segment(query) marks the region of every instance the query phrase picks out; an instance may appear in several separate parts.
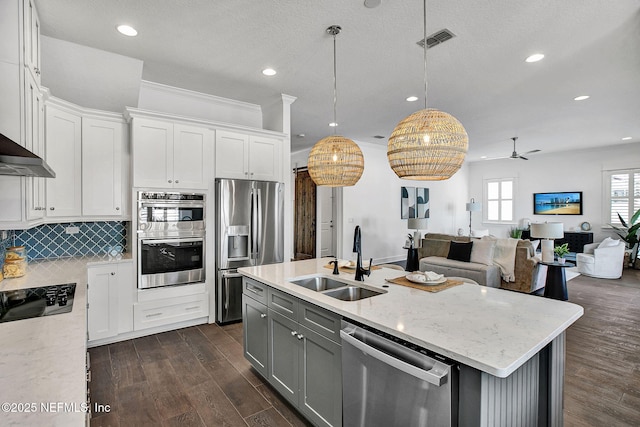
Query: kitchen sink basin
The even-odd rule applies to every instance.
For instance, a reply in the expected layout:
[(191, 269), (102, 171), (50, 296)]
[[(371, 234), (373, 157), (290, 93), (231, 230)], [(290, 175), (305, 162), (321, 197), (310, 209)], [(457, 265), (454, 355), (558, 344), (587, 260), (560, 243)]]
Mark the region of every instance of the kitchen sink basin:
[(378, 295), (384, 293), (384, 291), (378, 291), (358, 286), (348, 282), (337, 280), (332, 277), (321, 275), (314, 276), (299, 278), (290, 279), (289, 282), (323, 294), (331, 297), (345, 301), (356, 301)]
[(339, 288), (327, 291), (322, 293), (328, 296), (345, 301), (355, 301), (367, 298), (381, 294), (382, 292), (372, 290), (355, 286), (348, 286)]
[(305, 279), (292, 280), (291, 283), (319, 292), (342, 287), (348, 286), (349, 284), (345, 282), (340, 281), (324, 276), (314, 276), (316, 277), (303, 278)]

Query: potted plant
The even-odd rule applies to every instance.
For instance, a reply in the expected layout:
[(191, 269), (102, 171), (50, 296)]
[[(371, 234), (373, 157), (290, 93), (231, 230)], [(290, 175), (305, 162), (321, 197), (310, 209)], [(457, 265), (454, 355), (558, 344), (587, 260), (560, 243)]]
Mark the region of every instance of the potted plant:
[(520, 239), (522, 235), (523, 229), (521, 229), (517, 227), (512, 227), (509, 232), (509, 235), (511, 238)]
[(624, 220), (618, 212), (618, 217), (623, 227), (619, 227), (612, 224), (609, 224), (616, 232), (626, 244), (628, 249), (630, 249), (629, 266), (635, 268), (635, 264), (637, 259), (639, 246), (640, 223), (638, 220), (640, 217), (640, 209), (632, 215), (632, 216), (628, 224)]
[(565, 255), (566, 255), (570, 252), (568, 247), (568, 243), (563, 243), (565, 244), (555, 246), (554, 251), (555, 255), (557, 256), (557, 260), (560, 264), (564, 264), (565, 262)]

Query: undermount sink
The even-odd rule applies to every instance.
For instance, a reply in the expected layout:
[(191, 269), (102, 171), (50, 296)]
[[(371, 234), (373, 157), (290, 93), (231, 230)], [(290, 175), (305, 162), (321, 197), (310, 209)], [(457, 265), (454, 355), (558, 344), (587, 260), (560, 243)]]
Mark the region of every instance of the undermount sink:
[(332, 297), (338, 299), (345, 301), (355, 301), (367, 298), (381, 294), (382, 292), (375, 291), (368, 289), (355, 286), (345, 286), (347, 287), (339, 288), (335, 289), (324, 292), (324, 294)]
[(303, 278), (305, 279), (292, 280), (291, 283), (319, 292), (327, 290), (332, 289), (348, 286), (349, 284), (341, 281), (335, 280), (331, 278), (324, 276), (314, 276), (316, 277)]
[(325, 276), (315, 276), (290, 280), (289, 282), (337, 299), (345, 301), (356, 301), (385, 293), (357, 286), (350, 283), (338, 280)]

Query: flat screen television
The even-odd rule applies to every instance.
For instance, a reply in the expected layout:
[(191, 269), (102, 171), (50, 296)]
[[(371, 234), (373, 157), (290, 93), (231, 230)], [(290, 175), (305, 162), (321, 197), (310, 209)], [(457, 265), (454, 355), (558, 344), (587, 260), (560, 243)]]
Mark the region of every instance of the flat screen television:
[(553, 193), (533, 193), (533, 213), (537, 215), (582, 215), (582, 192), (557, 192)]

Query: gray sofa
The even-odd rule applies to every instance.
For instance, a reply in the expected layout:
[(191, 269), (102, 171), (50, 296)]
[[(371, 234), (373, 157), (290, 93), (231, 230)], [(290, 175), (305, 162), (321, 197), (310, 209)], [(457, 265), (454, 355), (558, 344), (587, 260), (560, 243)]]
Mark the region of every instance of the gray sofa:
[(515, 270), (515, 282), (507, 282), (502, 279), (499, 267), (495, 265), (489, 265), (453, 260), (447, 258), (451, 241), (462, 242), (468, 242), (471, 238), (464, 236), (455, 236), (444, 234), (427, 233), (422, 241), (422, 246), (419, 250), (419, 267), (421, 271), (431, 271), (448, 276), (466, 277), (475, 281), (484, 286), (507, 289), (522, 292), (531, 293), (536, 291), (544, 286), (544, 279), (546, 272), (546, 267), (538, 264), (532, 244), (529, 240), (520, 240), (516, 247)]

